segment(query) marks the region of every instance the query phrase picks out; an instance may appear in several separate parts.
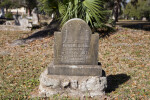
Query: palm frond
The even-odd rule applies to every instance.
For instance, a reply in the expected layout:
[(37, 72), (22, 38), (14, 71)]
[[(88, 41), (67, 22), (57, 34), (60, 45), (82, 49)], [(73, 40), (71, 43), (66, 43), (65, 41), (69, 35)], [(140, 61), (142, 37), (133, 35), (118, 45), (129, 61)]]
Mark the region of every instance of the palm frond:
[(106, 12), (103, 7), (103, 0), (41, 0), (41, 2), (47, 2), (46, 3), (46, 4), (44, 3), (43, 7), (41, 8), (46, 9), (43, 11), (50, 13), (54, 13), (54, 12), (56, 13), (57, 12), (58, 17), (57, 17), (60, 21), (61, 19), (61, 25), (62, 25), (67, 21), (70, 19), (75, 18), (80, 18), (86, 21), (91, 27), (95, 27), (95, 26), (94, 22), (95, 23), (98, 25), (95, 25), (101, 27), (103, 22), (104, 24), (105, 20), (105, 16)]

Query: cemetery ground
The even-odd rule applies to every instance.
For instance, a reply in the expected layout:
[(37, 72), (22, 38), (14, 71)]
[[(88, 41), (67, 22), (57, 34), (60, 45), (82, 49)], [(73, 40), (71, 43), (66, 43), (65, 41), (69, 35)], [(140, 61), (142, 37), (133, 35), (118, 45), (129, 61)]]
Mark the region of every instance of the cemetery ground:
[[(150, 100), (150, 31), (139, 30), (126, 28), (120, 28), (119, 26), (118, 31), (108, 37), (100, 38), (99, 43), (99, 61), (102, 65), (102, 67), (105, 71), (107, 76), (108, 82), (108, 87), (106, 90), (106, 98), (109, 99), (120, 100), (124, 99), (125, 100), (129, 99), (136, 100)], [(40, 75), (51, 61), (53, 60), (53, 49), (54, 37), (52, 36), (45, 37), (26, 44), (16, 46), (10, 45), (13, 41), (18, 39), (27, 37), (31, 35), (31, 33), (24, 32), (20, 32), (0, 31), (0, 99), (30, 99), (30, 94), (39, 84), (39, 79), (38, 81)], [(55, 95), (53, 99), (59, 98), (59, 95)]]

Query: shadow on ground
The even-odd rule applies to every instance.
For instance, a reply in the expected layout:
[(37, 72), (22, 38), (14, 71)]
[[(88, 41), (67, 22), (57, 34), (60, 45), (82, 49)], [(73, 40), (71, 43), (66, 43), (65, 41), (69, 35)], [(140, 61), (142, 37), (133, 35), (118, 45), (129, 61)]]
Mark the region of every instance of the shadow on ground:
[(106, 38), (116, 33), (118, 31), (112, 27), (105, 27), (107, 28), (104, 28), (100, 29), (102, 28), (97, 29), (95, 33), (98, 33), (99, 34), (99, 38)]
[(41, 30), (32, 34), (32, 35), (26, 38), (23, 39), (25, 40), (32, 39), (43, 38), (47, 36), (49, 36), (53, 35), (56, 30), (57, 29), (43, 29), (45, 30)]
[(59, 31), (60, 21), (59, 23), (56, 19), (56, 21), (52, 21), (48, 26), (41, 30), (36, 32), (32, 33), (32, 35), (28, 36), (28, 37), (16, 40), (11, 43), (12, 46), (21, 45), (23, 45), (31, 42), (37, 39), (43, 38), (49, 36), (53, 36), (53, 35), (55, 31)]
[(107, 87), (105, 91), (107, 93), (109, 93), (116, 90), (116, 88), (120, 87), (118, 86), (126, 82), (130, 79), (130, 76), (129, 76), (125, 74), (118, 74), (116, 75), (111, 75), (107, 76)]
[(49, 25), (42, 30), (34, 33), (30, 36), (26, 38), (24, 38), (24, 40), (33, 39), (40, 38), (44, 38), (44, 37), (53, 35), (55, 31), (58, 31), (60, 23), (60, 21), (59, 23), (56, 19), (56, 21), (52, 21)]
[(119, 21), (121, 22), (117, 22), (117, 26), (118, 25), (122, 27), (128, 28), (141, 30), (150, 31), (150, 22), (144, 21)]

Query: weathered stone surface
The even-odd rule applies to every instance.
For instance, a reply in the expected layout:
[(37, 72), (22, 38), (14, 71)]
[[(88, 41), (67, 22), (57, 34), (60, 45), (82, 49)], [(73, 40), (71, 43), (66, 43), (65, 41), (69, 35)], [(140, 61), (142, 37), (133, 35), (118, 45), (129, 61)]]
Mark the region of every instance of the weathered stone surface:
[(58, 94), (59, 92), (50, 88), (51, 87), (47, 87), (45, 86), (40, 84), (39, 88), (40, 92), (39, 90), (39, 96), (42, 97), (48, 97)]
[(11, 26), (15, 25), (15, 22), (13, 21), (7, 21), (3, 24), (6, 25), (13, 25)]
[(93, 77), (89, 79), (88, 79), (86, 83), (86, 86), (87, 90), (95, 90), (99, 89), (100, 83), (98, 78), (94, 77)]
[(98, 65), (56, 65), (50, 64), (48, 67), (48, 74), (51, 75), (62, 75), (77, 76), (102, 76), (102, 68)]
[(20, 15), (19, 17), (18, 12), (15, 16), (14, 14), (13, 17), (15, 21), (15, 25), (19, 25), (18, 26), (20, 25), (19, 19)]
[(23, 19), (19, 18), (20, 25), (22, 28), (26, 28), (30, 27), (30, 24), (27, 18), (21, 18)]
[(70, 81), (65, 79), (61, 82), (61, 84), (63, 88), (67, 88), (70, 84)]
[(50, 66), (47, 67), (49, 67), (48, 74), (51, 75), (60, 75), (79, 76), (100, 76), (102, 75), (102, 71), (101, 66), (98, 66), (98, 60), (97, 62), (98, 54), (98, 44), (99, 38), (98, 34), (92, 34), (92, 32), (90, 28), (87, 23), (86, 24), (83, 20), (75, 18), (76, 19), (72, 19), (67, 22), (66, 23), (63, 27), (61, 32), (56, 32), (54, 36), (55, 39), (53, 40), (55, 41), (54, 48), (54, 65)]
[(37, 8), (36, 8), (35, 7), (32, 11), (32, 24), (36, 25), (40, 24), (39, 23), (38, 10)]
[(147, 21), (146, 17), (144, 17), (143, 16), (142, 21)]
[(100, 97), (105, 94), (105, 89), (107, 86), (107, 78), (102, 76), (102, 69), (97, 60), (98, 56), (98, 44), (99, 38), (98, 34), (92, 34), (92, 32), (89, 26), (83, 20), (79, 19), (72, 19), (67, 22), (63, 27), (61, 32), (56, 32), (54, 35), (54, 42), (55, 40), (54, 49), (54, 62), (50, 64), (46, 70), (41, 74), (40, 79), (39, 96), (43, 96), (47, 97), (52, 96), (56, 94), (59, 94), (60, 96), (83, 97)]
[[(47, 69), (41, 74), (40, 78), (39, 95), (39, 97), (49, 97), (58, 94), (61, 96), (65, 96), (82, 97), (86, 96), (89, 97), (100, 97), (105, 94), (105, 89), (107, 86), (107, 81), (106, 77), (94, 76), (79, 76), (81, 77), (76, 76), (72, 76), (56, 75), (47, 75), (48, 73)], [(56, 81), (62, 84), (61, 85), (59, 84), (56, 88), (52, 87), (52, 85), (57, 84)], [(48, 79), (55, 79), (55, 81), (51, 80)], [(45, 79), (44, 81), (43, 83), (43, 79)], [(49, 80), (49, 81), (45, 81), (45, 80)], [(50, 82), (49, 84), (48, 82)]]
[(0, 8), (0, 18), (4, 18), (5, 14), (4, 8)]
[(101, 85), (100, 83), (100, 89), (101, 89), (105, 90), (107, 86), (107, 78), (105, 77), (100, 77), (100, 81)]
[(86, 85), (87, 89), (91, 91), (91, 90), (102, 91), (104, 89), (106, 89), (104, 88), (108, 86), (104, 86), (107, 84), (106, 77), (100, 77), (100, 80), (99, 77), (93, 77), (89, 79), (88, 79), (86, 83)]
[[(21, 19), (20, 16), (17, 20), (16, 18), (15, 21), (8, 21), (4, 24), (6, 25), (0, 25), (0, 30), (13, 31), (31, 31), (32, 25), (33, 24), (29, 23), (28, 19), (24, 18)], [(15, 24), (16, 22), (16, 26)]]
[(86, 80), (85, 80), (80, 83), (79, 84), (79, 90), (84, 92), (85, 91), (87, 90), (86, 85)]
[(78, 81), (76, 80), (71, 80), (71, 84), (70, 84), (72, 89), (77, 89), (78, 87)]
[(69, 20), (63, 27), (61, 32), (56, 32), (55, 35), (54, 55), (54, 64), (57, 65), (63, 64), (68, 65), (94, 65), (98, 63), (97, 59), (98, 51), (98, 42), (99, 38), (98, 34), (96, 34), (92, 35), (92, 32), (90, 28), (87, 23), (86, 24), (83, 20), (79, 19), (76, 18), (76, 19)]
[(40, 76), (40, 80), (39, 78), (41, 84), (44, 86), (51, 87), (52, 88), (56, 88), (60, 86), (60, 80), (58, 80), (52, 77), (49, 77), (47, 74), (47, 70), (45, 70), (44, 73), (43, 72)]

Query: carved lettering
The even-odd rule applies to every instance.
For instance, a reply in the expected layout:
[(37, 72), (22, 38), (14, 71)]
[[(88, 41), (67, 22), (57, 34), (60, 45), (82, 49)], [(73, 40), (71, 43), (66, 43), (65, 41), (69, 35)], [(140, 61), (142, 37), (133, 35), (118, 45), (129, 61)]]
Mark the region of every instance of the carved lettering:
[(73, 65), (74, 64), (78, 65), (83, 64), (81, 65), (88, 64), (93, 64), (90, 62), (95, 62), (90, 60), (95, 60), (90, 58), (92, 58), (91, 53), (91, 38), (92, 32), (88, 24), (81, 20), (70, 20), (72, 21), (68, 21), (63, 27), (61, 32), (59, 36), (58, 35), (59, 39), (55, 42), (59, 41), (58, 43), (54, 43), (57, 44), (55, 46), (56, 48), (54, 56), (58, 58), (56, 59), (55, 60), (56, 64), (69, 64)]

